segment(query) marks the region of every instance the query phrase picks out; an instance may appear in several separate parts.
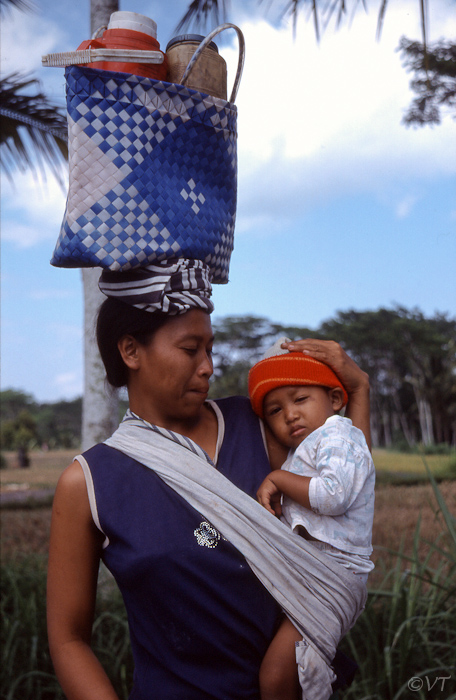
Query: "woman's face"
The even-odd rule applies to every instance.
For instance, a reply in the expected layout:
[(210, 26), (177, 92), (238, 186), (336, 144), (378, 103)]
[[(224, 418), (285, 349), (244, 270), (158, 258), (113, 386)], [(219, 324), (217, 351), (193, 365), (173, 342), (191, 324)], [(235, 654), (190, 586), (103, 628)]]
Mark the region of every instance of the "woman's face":
[(213, 372), (212, 354), (213, 334), (209, 314), (199, 310), (190, 310), (184, 314), (171, 317), (169, 321), (156, 332), (149, 343), (137, 346), (137, 369), (130, 373), (129, 392), (131, 409), (150, 422), (169, 428), (197, 420), (209, 390), (209, 379)]

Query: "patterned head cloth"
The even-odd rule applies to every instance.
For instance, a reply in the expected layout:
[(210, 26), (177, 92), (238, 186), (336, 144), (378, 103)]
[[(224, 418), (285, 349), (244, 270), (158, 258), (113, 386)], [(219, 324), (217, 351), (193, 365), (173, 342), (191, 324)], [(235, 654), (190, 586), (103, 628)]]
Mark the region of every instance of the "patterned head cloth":
[(107, 297), (114, 297), (138, 308), (150, 312), (160, 311), (172, 315), (183, 313), (193, 308), (201, 309), (211, 313), (214, 307), (210, 297), (212, 291), (208, 266), (200, 260), (180, 259), (173, 261), (167, 261), (128, 271), (121, 272), (103, 271), (99, 281), (99, 288)]
[(257, 415), (263, 418), (263, 400), (267, 393), (274, 389), (282, 386), (311, 385), (332, 388), (338, 387), (342, 389), (344, 395), (343, 406), (347, 403), (348, 397), (345, 389), (333, 370), (327, 365), (300, 352), (291, 352), (280, 347), (283, 342), (289, 342), (289, 338), (280, 338), (265, 354), (262, 360), (255, 364), (249, 372), (248, 385), (249, 395), (253, 409)]

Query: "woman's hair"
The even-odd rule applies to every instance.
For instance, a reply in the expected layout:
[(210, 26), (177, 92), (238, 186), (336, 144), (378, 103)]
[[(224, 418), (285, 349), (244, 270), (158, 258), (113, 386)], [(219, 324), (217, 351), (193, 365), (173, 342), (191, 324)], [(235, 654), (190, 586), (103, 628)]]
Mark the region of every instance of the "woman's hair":
[(99, 309), (96, 328), (96, 334), (98, 347), (105, 369), (108, 382), (114, 387), (118, 388), (126, 386), (128, 378), (128, 369), (123, 360), (118, 348), (118, 342), (125, 335), (133, 336), (141, 345), (147, 345), (156, 331), (169, 320), (169, 315), (159, 312), (150, 313), (109, 296), (101, 305)]

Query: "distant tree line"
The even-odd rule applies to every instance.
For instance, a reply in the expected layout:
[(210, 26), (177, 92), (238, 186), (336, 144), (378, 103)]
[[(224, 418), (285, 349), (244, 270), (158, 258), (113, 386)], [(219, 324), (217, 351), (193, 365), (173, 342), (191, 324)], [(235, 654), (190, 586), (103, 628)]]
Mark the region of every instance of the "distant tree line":
[[(229, 316), (212, 321), (215, 333), (214, 374), (210, 395), (214, 398), (230, 395), (247, 395), (247, 380), (249, 369), (279, 337), (286, 336), (292, 339), (310, 337), (337, 340), (369, 375), (371, 384), (371, 421), (374, 446), (412, 449), (420, 443), (428, 448), (437, 445), (456, 446), (456, 320), (442, 313), (428, 319), (419, 311), (396, 307), (392, 309), (382, 308), (376, 311), (345, 311), (322, 323), (318, 329), (280, 324), (259, 316)], [(44, 446), (50, 449), (78, 447), (80, 443), (82, 399), (39, 404), (28, 394), (10, 389), (0, 393), (1, 449), (22, 451)], [(121, 412), (126, 408), (122, 402)]]
[(81, 426), (82, 398), (78, 398), (71, 401), (60, 401), (52, 403), (37, 403), (32, 396), (23, 392), (10, 389), (0, 392), (0, 419), (1, 423), (0, 442), (2, 450), (8, 450), (27, 451), (36, 447), (50, 449), (78, 447), (80, 442)]
[(338, 312), (335, 318), (324, 322), (316, 331), (304, 327), (284, 326), (260, 317), (226, 317), (215, 322), (215, 378), (211, 391), (213, 397), (236, 393), (246, 395), (248, 369), (278, 337), (284, 335), (294, 339), (308, 337), (337, 340), (369, 375), (371, 384), (371, 421), (374, 446), (381, 447), (413, 448), (419, 444), (429, 447), (438, 443), (456, 447), (456, 321), (441, 313), (427, 319), (419, 310), (396, 307), (392, 309), (382, 308), (376, 311), (354, 311)]

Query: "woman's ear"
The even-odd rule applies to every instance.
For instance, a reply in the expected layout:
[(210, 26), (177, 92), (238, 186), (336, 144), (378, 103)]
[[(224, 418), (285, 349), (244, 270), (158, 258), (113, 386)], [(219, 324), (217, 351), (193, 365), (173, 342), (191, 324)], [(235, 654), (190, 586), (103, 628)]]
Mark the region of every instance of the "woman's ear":
[(344, 401), (344, 395), (342, 390), (340, 387), (336, 387), (330, 390), (330, 397), (333, 409), (336, 412), (340, 411), (343, 405)]
[(117, 346), (123, 361), (128, 368), (134, 370), (139, 368), (139, 358), (138, 347), (139, 345), (136, 339), (130, 335), (125, 335), (119, 340)]

